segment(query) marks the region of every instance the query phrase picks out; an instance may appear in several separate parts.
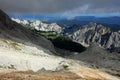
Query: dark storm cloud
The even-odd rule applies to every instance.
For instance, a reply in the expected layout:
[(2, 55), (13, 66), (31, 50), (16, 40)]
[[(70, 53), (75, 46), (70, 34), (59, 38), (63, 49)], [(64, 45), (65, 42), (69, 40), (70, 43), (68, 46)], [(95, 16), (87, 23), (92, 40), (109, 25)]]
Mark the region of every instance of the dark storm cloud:
[(88, 14), (86, 13), (119, 13), (120, 11), (120, 6), (119, 8), (120, 2), (120, 0), (0, 0), (0, 8), (8, 13), (62, 13), (66, 14), (71, 13), (69, 14), (76, 13), (80, 13), (80, 14), (84, 13)]

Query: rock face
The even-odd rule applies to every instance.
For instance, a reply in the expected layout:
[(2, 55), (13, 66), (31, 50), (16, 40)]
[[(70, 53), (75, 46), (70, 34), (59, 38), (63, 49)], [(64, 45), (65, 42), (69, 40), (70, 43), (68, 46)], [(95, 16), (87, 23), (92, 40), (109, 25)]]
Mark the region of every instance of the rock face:
[(9, 19), (9, 15), (8, 17), (1, 9), (0, 12), (0, 22), (5, 26), (10, 29), (13, 28), (13, 24), (10, 18)]
[(107, 28), (102, 25), (98, 25), (95, 23), (90, 23), (87, 25), (85, 25), (82, 27), (77, 28), (76, 31), (74, 30), (75, 31), (71, 31), (71, 29), (65, 30), (68, 32), (64, 32), (68, 35), (69, 35), (69, 36), (73, 41), (83, 44), (85, 46), (89, 46), (92, 42), (96, 42), (97, 43), (101, 46), (107, 49), (113, 49), (117, 47), (120, 47), (120, 32), (113, 32), (108, 28)]
[(21, 24), (26, 27), (29, 27), (34, 28), (39, 31), (39, 30), (42, 31), (54, 31), (58, 33), (61, 33), (62, 31), (62, 26), (61, 28), (58, 24), (54, 23), (50, 23), (52, 24), (45, 23), (41, 21), (38, 20), (34, 21), (24, 20), (16, 19), (12, 18), (12, 20), (16, 21), (17, 23)]

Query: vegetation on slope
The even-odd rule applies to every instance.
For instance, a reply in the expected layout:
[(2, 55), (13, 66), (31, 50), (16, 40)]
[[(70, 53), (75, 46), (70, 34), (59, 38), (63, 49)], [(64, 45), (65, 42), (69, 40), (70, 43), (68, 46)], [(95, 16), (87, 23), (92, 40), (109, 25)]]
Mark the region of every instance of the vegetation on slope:
[(83, 52), (86, 48), (82, 46), (82, 45), (72, 41), (73, 40), (71, 40), (66, 36), (62, 34), (56, 33), (58, 32), (48, 31), (49, 32), (43, 31), (38, 31), (32, 28), (30, 28), (28, 29), (35, 33), (37, 34), (35, 35), (41, 35), (48, 39), (52, 42), (54, 46), (61, 49), (68, 50), (72, 52)]

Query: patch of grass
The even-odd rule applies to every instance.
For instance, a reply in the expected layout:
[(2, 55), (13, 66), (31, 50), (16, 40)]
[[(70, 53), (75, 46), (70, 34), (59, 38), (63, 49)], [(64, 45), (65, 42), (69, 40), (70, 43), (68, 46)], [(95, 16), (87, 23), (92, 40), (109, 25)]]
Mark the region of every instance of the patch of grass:
[(49, 32), (41, 31), (37, 31), (37, 34), (39, 34), (43, 36), (51, 41), (55, 47), (62, 49), (68, 50), (74, 52), (84, 52), (82, 51), (86, 50), (86, 48), (82, 46), (82, 45), (72, 41), (68, 36), (54, 32), (50, 31)]
[(5, 40), (1, 40), (5, 43), (9, 43)]
[(63, 67), (66, 71), (67, 70), (69, 66), (67, 65), (63, 65)]
[(11, 46), (17, 50), (21, 50), (20, 47), (20, 46), (17, 42), (14, 42), (10, 43)]
[(34, 29), (32, 29), (32, 28), (28, 30), (32, 31), (34, 34), (39, 35), (40, 35), (46, 38), (52, 42), (55, 47), (66, 50), (73, 52), (84, 52), (82, 51), (86, 50), (86, 48), (80, 44), (72, 41), (68, 36), (62, 34), (52, 31), (38, 31)]
[(17, 50), (21, 50), (20, 47), (20, 45), (16, 42), (10, 42), (6, 40), (3, 39), (2, 42), (6, 43), (8, 45)]

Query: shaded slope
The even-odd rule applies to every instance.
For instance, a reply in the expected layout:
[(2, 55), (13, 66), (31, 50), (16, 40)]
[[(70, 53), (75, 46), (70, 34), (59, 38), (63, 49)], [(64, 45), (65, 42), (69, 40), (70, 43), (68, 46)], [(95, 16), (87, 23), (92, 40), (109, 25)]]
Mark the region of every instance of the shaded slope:
[(104, 69), (102, 70), (112, 74), (120, 77), (120, 55), (116, 53), (110, 53), (104, 49), (99, 47), (97, 44), (92, 44), (92, 45), (88, 47), (88, 49), (80, 54), (77, 54), (70, 56), (70, 58), (79, 60), (85, 62), (89, 63), (92, 67), (93, 68), (102, 69), (100, 70)]
[(5, 38), (16, 41), (17, 42), (23, 42), (21, 43), (27, 42), (24, 44), (30, 45), (28, 44), (32, 43), (37, 45), (39, 45), (36, 47), (40, 48), (38, 47), (39, 46), (40, 46), (49, 50), (50, 50), (50, 51), (55, 53), (54, 47), (53, 47), (52, 43), (43, 37), (39, 35), (34, 35), (36, 34), (32, 33), (28, 30), (24, 28), (24, 27), (17, 23), (11, 20), (4, 12), (0, 10), (0, 32), (1, 32), (0, 36), (1, 38)]

